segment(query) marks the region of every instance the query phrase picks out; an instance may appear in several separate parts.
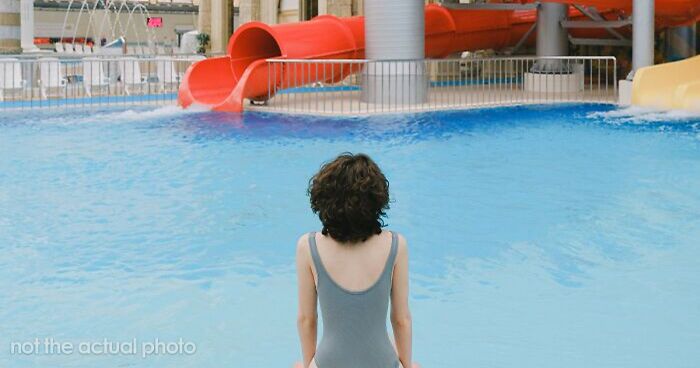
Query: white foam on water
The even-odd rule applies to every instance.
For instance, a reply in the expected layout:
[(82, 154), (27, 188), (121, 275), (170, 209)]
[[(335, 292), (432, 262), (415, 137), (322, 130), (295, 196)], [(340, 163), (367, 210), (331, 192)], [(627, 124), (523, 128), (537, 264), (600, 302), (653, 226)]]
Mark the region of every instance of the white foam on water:
[(157, 120), (157, 119), (189, 114), (206, 112), (210, 110), (203, 106), (192, 106), (186, 109), (173, 105), (169, 105), (150, 110), (129, 110), (114, 112), (109, 112), (88, 117), (85, 118), (88, 120), (102, 120), (107, 119), (120, 122), (140, 120)]
[(175, 105), (168, 105), (155, 108), (134, 109), (110, 111), (111, 110), (94, 111), (87, 109), (80, 113), (70, 112), (67, 114), (63, 111), (53, 113), (45, 111), (40, 112), (40, 115), (33, 118), (33, 123), (37, 123), (43, 125), (69, 125), (92, 124), (108, 124), (131, 123), (139, 121), (147, 122), (184, 115), (207, 112), (211, 110), (204, 106), (194, 105), (186, 109), (180, 107)]
[(658, 110), (640, 107), (627, 107), (609, 111), (589, 113), (587, 117), (595, 119), (601, 119), (608, 123), (617, 124), (635, 124), (658, 123), (687, 122), (700, 119), (700, 113), (680, 110)]

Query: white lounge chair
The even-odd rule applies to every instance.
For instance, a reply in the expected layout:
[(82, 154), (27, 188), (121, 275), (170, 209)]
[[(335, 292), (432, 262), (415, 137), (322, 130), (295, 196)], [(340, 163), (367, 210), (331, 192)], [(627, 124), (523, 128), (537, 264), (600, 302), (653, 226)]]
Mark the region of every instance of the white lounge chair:
[(158, 81), (160, 91), (163, 92), (172, 87), (177, 87), (182, 77), (182, 73), (178, 73), (175, 61), (171, 58), (156, 57), (154, 60), (156, 64), (156, 74)]
[(139, 60), (134, 57), (126, 57), (117, 61), (121, 81), (124, 87), (124, 91), (127, 95), (131, 95), (137, 89), (142, 92), (145, 84), (146, 86), (147, 79), (142, 75)]
[(94, 89), (109, 89), (110, 81), (106, 73), (104, 72), (103, 63), (99, 58), (90, 57), (82, 58), (83, 80), (83, 84), (86, 96), (92, 97)]
[(74, 45), (75, 51), (75, 53), (79, 54), (83, 54), (84, 53), (84, 49), (83, 44), (76, 44)]
[(0, 58), (0, 101), (4, 101), (6, 92), (10, 92), (23, 91), (27, 83), (22, 77), (22, 66), (18, 59), (14, 58)]
[(64, 44), (60, 42), (56, 42), (54, 45), (55, 51), (58, 53), (65, 53), (65, 51)]
[(85, 54), (93, 54), (93, 48), (90, 46), (86, 44), (85, 46), (84, 44), (84, 50)]
[(65, 43), (63, 45), (64, 49), (64, 53), (68, 54), (72, 54), (76, 52), (74, 50), (74, 46), (73, 44)]
[(40, 78), (38, 82), (40, 89), (41, 96), (44, 100), (50, 96), (48, 95), (55, 95), (51, 92), (57, 91), (59, 96), (65, 97), (66, 93), (67, 80), (64, 75), (63, 67), (58, 58), (42, 58), (38, 60), (40, 74)]

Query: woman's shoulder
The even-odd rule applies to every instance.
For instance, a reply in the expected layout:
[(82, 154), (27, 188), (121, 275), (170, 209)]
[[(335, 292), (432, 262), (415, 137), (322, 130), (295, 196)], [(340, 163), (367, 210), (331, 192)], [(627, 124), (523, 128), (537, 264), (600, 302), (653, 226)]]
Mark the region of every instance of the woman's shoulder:
[(310, 231), (302, 234), (298, 237), (297, 241), (297, 245), (300, 246), (308, 246), (310, 239), (310, 237), (313, 233), (314, 235), (319, 232), (317, 231)]
[(299, 237), (297, 241), (296, 248), (297, 255), (299, 255), (304, 254), (304, 255), (309, 253), (309, 245), (310, 241), (309, 237), (315, 232), (308, 232), (303, 234)]
[(310, 234), (314, 232), (307, 232), (302, 234), (298, 237), (297, 244), (299, 245), (304, 243), (308, 243)]
[(400, 232), (388, 229), (385, 231), (387, 231), (394, 234), (397, 238), (397, 243), (398, 249), (399, 251), (407, 249), (408, 243), (405, 237)]
[(314, 236), (321, 231), (311, 231), (309, 232), (304, 233), (298, 237), (296, 246), (297, 252), (298, 253), (302, 251), (307, 252), (309, 252), (311, 239), (309, 238), (313, 235)]
[(394, 234), (399, 238), (397, 239), (405, 241), (405, 239), (404, 235), (400, 232), (396, 230), (388, 229), (383, 230)]

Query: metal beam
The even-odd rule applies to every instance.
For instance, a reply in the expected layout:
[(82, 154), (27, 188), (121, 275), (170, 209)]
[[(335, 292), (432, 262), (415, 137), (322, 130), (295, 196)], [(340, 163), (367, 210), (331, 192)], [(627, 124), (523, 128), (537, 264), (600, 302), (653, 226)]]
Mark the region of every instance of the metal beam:
[(444, 8), (463, 10), (502, 10), (506, 11), (519, 10), (533, 10), (537, 8), (537, 3), (522, 4), (514, 3), (466, 3), (462, 4), (446, 2), (442, 1), (441, 4)]
[(610, 21), (600, 21), (596, 20), (584, 21), (576, 21), (566, 20), (561, 22), (562, 27), (569, 29), (578, 29), (583, 28), (587, 29), (600, 28), (604, 28), (608, 29), (613, 28), (621, 28), (632, 24), (632, 19), (624, 19), (626, 20)]
[(633, 43), (629, 40), (611, 39), (603, 39), (581, 38), (569, 37), (570, 43), (574, 45), (593, 46), (612, 46), (631, 47)]
[(513, 54), (519, 50), (531, 35), (536, 29), (537, 27), (537, 23), (534, 23), (518, 42), (512, 49), (508, 51), (508, 54), (512, 55)]
[[(596, 9), (591, 7), (587, 8), (579, 5), (573, 5), (576, 9), (589, 18), (595, 21), (608, 21), (598, 13)], [(621, 40), (627, 40), (624, 36), (610, 27), (606, 28), (607, 32)]]

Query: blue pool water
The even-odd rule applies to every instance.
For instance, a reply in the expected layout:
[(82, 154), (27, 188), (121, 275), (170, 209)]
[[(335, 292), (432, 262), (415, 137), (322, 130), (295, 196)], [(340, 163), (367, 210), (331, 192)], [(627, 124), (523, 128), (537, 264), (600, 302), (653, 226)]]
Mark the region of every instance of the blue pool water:
[[(206, 112), (182, 112), (174, 108), (109, 109), (84, 111), (3, 113), (0, 117), (0, 367), (287, 367), (300, 356), (295, 326), (296, 298), (293, 256), (297, 236), (320, 226), (308, 208), (307, 181), (323, 161), (343, 151), (365, 152), (375, 157), (390, 179), (393, 199), (387, 223), (409, 238), (415, 359), (428, 368), (496, 367), (571, 368), (611, 367), (690, 368), (700, 364), (700, 119), (681, 115), (615, 109), (602, 104), (550, 107), (523, 107), (351, 119), (309, 118), (248, 113), (242, 117)], [(17, 344), (37, 338), (72, 344), (136, 342), (136, 353), (122, 347), (113, 354), (17, 350)], [(141, 348), (156, 340), (196, 344), (196, 351), (141, 355)]]

